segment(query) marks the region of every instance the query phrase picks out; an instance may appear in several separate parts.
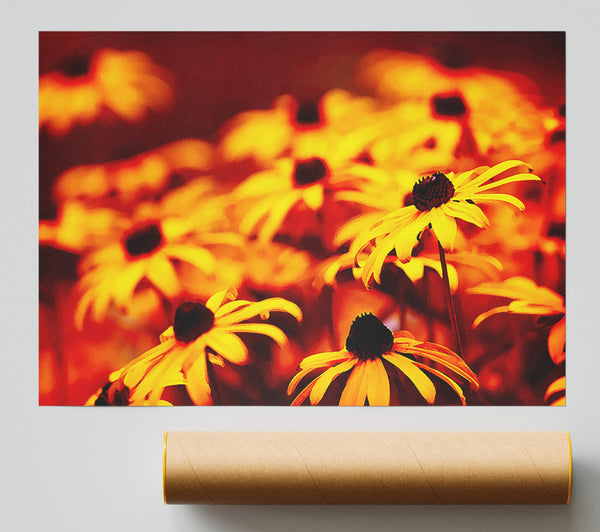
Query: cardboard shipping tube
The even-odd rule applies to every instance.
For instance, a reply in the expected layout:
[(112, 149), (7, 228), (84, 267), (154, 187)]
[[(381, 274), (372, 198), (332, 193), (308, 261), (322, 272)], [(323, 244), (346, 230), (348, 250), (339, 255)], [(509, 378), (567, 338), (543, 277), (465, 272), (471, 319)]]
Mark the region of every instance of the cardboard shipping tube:
[(569, 432), (167, 432), (164, 439), (163, 476), (165, 503), (220, 504), (568, 504), (570, 499), (572, 470), (571, 447)]

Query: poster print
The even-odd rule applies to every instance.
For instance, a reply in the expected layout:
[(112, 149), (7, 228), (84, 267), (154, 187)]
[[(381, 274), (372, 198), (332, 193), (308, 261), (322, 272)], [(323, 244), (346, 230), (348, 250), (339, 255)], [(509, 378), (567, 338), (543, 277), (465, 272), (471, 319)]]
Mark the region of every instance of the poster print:
[(39, 403), (46, 405), (559, 405), (565, 404), (565, 33), (79, 33), (40, 32), (39, 121), (40, 174)]

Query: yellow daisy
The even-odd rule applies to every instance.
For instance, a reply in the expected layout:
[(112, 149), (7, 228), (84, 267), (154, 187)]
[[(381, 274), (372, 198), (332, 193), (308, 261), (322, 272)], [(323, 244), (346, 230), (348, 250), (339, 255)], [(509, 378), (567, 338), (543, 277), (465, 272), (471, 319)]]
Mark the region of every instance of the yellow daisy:
[(320, 98), (299, 100), (289, 95), (283, 95), (277, 99), (271, 109), (247, 111), (238, 115), (225, 124), (221, 131), (220, 151), (227, 161), (238, 161), (251, 158), (264, 165), (290, 151), (319, 148), (324, 142), (329, 142), (332, 136), (339, 142), (356, 142), (356, 136), (362, 137), (361, 143), (364, 147), (368, 140), (368, 131), (360, 127), (375, 108), (376, 102), (370, 98), (356, 96), (344, 90), (334, 89), (326, 93)]
[(78, 328), (82, 328), (84, 319), (89, 309), (93, 321), (102, 321), (112, 303), (118, 308), (127, 311), (132, 303), (134, 293), (142, 281), (148, 282), (163, 298), (173, 299), (183, 291), (174, 261), (181, 261), (206, 274), (211, 274), (217, 267), (217, 259), (210, 247), (216, 244), (236, 245), (240, 239), (237, 234), (212, 232), (209, 226), (203, 234), (187, 219), (171, 216), (160, 218), (149, 215), (129, 222), (129, 227), (101, 247), (92, 250), (82, 257), (78, 268), (82, 275), (76, 287), (82, 294), (75, 310), (75, 321)]
[(308, 398), (311, 405), (319, 404), (335, 379), (350, 371), (339, 400), (339, 405), (366, 405), (377, 406), (390, 404), (390, 374), (400, 373), (409, 379), (427, 403), (434, 404), (436, 396), (436, 388), (426, 372), (444, 381), (458, 396), (464, 406), (466, 401), (461, 385), (469, 385), (472, 389), (478, 390), (478, 381), (476, 376), (459, 356), (441, 345), (417, 340), (407, 331), (393, 333), (374, 314), (367, 313), (356, 316), (351, 326), (344, 349), (309, 356), (300, 363), (299, 370), (288, 385), (288, 395), (292, 395), (299, 383), (313, 371), (321, 371), (320, 375), (309, 382), (293, 400), (292, 405), (301, 405)]
[(86, 249), (100, 246), (108, 240), (117, 232), (127, 226), (126, 218), (113, 209), (103, 208), (92, 208), (77, 200), (69, 200), (60, 205), (57, 220), (39, 220), (39, 244), (53, 247), (73, 253), (80, 253)]
[(566, 323), (564, 298), (549, 288), (537, 285), (533, 280), (520, 276), (515, 276), (500, 282), (483, 283), (475, 287), (467, 289), (467, 293), (496, 296), (513, 299), (509, 304), (493, 308), (477, 316), (473, 323), (473, 328), (477, 327), (485, 320), (495, 314), (503, 313), (560, 317), (559, 321), (551, 328), (548, 339), (548, 349), (550, 356), (554, 363), (559, 364), (565, 360)]
[(175, 141), (125, 159), (114, 160), (101, 164), (91, 164), (79, 165), (68, 169), (59, 175), (53, 186), (53, 195), (57, 202), (76, 200), (95, 203), (100, 202), (127, 206), (145, 196), (155, 197), (164, 191), (177, 178), (191, 177), (210, 170), (214, 164), (214, 147), (210, 143), (197, 139), (188, 138)]
[[(436, 168), (456, 167), (457, 163), (463, 165), (462, 155), (458, 149), (463, 133), (463, 127), (460, 120), (442, 120), (432, 115), (430, 106), (424, 103), (411, 101), (405, 101), (388, 105), (379, 115), (378, 133), (369, 144), (367, 150), (376, 165), (388, 169), (409, 169), (417, 173), (427, 173)], [(463, 163), (468, 164), (468, 160)]]
[(506, 184), (523, 181), (540, 181), (539, 177), (531, 173), (530, 167), (520, 161), (510, 160), (491, 167), (479, 167), (473, 170), (455, 175), (451, 172), (447, 174), (437, 172), (416, 182), (413, 187), (413, 205), (403, 207), (383, 217), (368, 230), (359, 235), (352, 247), (356, 254), (374, 242), (368, 258), (362, 268), (363, 281), (367, 287), (372, 276), (379, 284), (381, 269), (389, 253), (395, 249), (397, 259), (407, 263), (411, 258), (412, 249), (418, 241), (423, 230), (430, 228), (443, 250), (453, 250), (457, 232), (457, 217), (484, 229), (490, 223), (478, 205), (497, 202), (510, 204), (522, 211), (525, 207), (521, 200), (510, 194), (502, 193), (489, 193), (489, 191)]
[(75, 124), (88, 124), (98, 119), (104, 110), (108, 110), (121, 118), (131, 122), (140, 121), (146, 114), (147, 108), (160, 111), (170, 106), (173, 100), (173, 92), (171, 88), (171, 74), (155, 64), (146, 54), (136, 51), (120, 51), (112, 49), (101, 49), (89, 57), (81, 55), (70, 60), (59, 70), (42, 75), (39, 80), (39, 128), (46, 127), (52, 135), (63, 135), (69, 132)]
[[(282, 231), (285, 220), (294, 208), (321, 213), (323, 217), (322, 224), (322, 233), (330, 233), (333, 240), (334, 223), (326, 217), (332, 214), (332, 205), (340, 201), (349, 199), (336, 196), (342, 191), (358, 190), (364, 183), (378, 181), (385, 182), (388, 178), (384, 173), (368, 164), (353, 161), (341, 156), (339, 152), (327, 157), (314, 156), (298, 158), (283, 158), (275, 161), (272, 168), (251, 175), (233, 191), (232, 197), (243, 212), (240, 223), (240, 231), (247, 235), (257, 234), (259, 242), (266, 243), (271, 241), (275, 235)], [(309, 224), (308, 216), (303, 224)]]
[[(407, 103), (428, 113), (433, 137), (439, 143), (445, 144), (444, 138), (455, 143), (456, 156), (471, 155), (499, 160), (508, 154), (520, 156), (543, 149), (547, 131), (547, 111), (538, 105), (541, 97), (536, 85), (528, 78), (511, 73), (476, 67), (448, 66), (439, 63), (433, 58), (401, 51), (375, 50), (364, 57), (359, 65), (358, 82), (378, 97), (388, 102)], [(445, 131), (441, 136), (431, 126), (432, 119)], [(399, 131), (401, 138), (406, 136)]]
[(160, 400), (164, 387), (184, 384), (191, 399), (196, 405), (207, 405), (213, 403), (210, 378), (212, 364), (224, 365), (224, 360), (237, 365), (248, 363), (249, 355), (247, 347), (238, 335), (242, 333), (260, 334), (271, 338), (281, 346), (287, 342), (285, 334), (276, 326), (265, 323), (242, 323), (253, 318), (268, 319), (270, 312), (284, 312), (290, 314), (300, 321), (303, 316), (298, 306), (282, 298), (273, 298), (258, 302), (237, 300), (237, 290), (229, 289), (215, 294), (204, 304), (197, 302), (185, 302), (177, 308), (173, 324), (160, 337), (161, 343), (110, 375), (109, 380), (113, 382), (120, 380), (128, 390), (128, 400), (130, 405), (153, 404)]

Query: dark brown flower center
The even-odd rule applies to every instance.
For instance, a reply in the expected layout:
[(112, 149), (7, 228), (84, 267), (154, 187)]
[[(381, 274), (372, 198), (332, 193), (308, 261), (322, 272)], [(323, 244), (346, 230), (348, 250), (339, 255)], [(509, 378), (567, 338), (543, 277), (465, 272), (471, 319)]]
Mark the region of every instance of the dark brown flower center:
[(155, 223), (152, 223), (139, 228), (130, 233), (125, 237), (124, 244), (125, 248), (130, 256), (136, 257), (151, 253), (153, 251), (161, 245), (163, 241), (163, 236), (159, 226)]
[(295, 119), (298, 125), (303, 126), (313, 126), (321, 123), (322, 119), (318, 102), (313, 100), (304, 100), (299, 103), (296, 114)]
[(312, 158), (312, 159), (296, 162), (293, 176), (295, 184), (299, 186), (306, 186), (317, 182), (324, 178), (328, 175), (328, 169), (324, 161), (319, 158)]
[(62, 73), (68, 77), (73, 78), (82, 77), (88, 74), (90, 70), (91, 66), (91, 57), (86, 55), (79, 55), (69, 59), (61, 65), (59, 69)]
[(391, 350), (393, 346), (394, 339), (393, 334), (376, 316), (371, 313), (365, 313), (360, 315), (356, 316), (350, 328), (345, 344), (346, 350), (362, 359), (374, 359)]
[(453, 197), (455, 190), (454, 185), (446, 175), (440, 172), (433, 173), (433, 175), (421, 178), (413, 187), (412, 194), (414, 206), (421, 211), (426, 211), (446, 203)]
[(457, 95), (445, 96), (434, 96), (432, 100), (432, 107), (434, 115), (441, 117), (457, 118), (463, 116), (467, 111), (465, 103), (460, 95), (456, 94)]
[(213, 312), (201, 303), (186, 302), (180, 305), (177, 309), (175, 315), (173, 328), (175, 337), (178, 341), (188, 343), (194, 340), (211, 329), (214, 324), (214, 316)]
[(563, 129), (560, 129), (553, 131), (550, 136), (548, 141), (551, 146), (560, 142), (565, 142), (566, 140), (566, 131)]
[(94, 403), (95, 406), (129, 406), (130, 391), (129, 388), (120, 381), (115, 382), (109, 382), (104, 385), (100, 394)]

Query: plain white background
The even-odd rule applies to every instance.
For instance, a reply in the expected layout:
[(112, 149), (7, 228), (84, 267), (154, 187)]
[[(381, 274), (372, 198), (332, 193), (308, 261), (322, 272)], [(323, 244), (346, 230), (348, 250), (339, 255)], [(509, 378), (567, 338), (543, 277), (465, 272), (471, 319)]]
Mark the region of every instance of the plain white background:
[[(2, 427), (0, 442), (2, 460), (0, 529), (8, 531), (217, 531), (384, 530), (455, 531), (600, 530), (600, 438), (597, 407), (600, 377), (599, 350), (597, 346), (599, 289), (598, 214), (600, 203), (598, 155), (598, 10), (583, 2), (511, 1), (488, 3), (471, 1), (402, 3), (397, 1), (359, 2), (222, 2), (217, 6), (203, 2), (132, 2), (112, 0), (92, 3), (68, 2), (4, 4), (0, 37), (2, 60), (0, 147), (2, 151), (1, 298), (2, 362), (0, 366)], [(298, 408), (245, 407), (94, 409), (37, 406), (37, 31), (42, 30), (76, 30), (245, 30), (567, 30), (568, 171), (568, 267), (567, 280), (568, 334), (567, 408), (488, 407), (454, 408)], [(161, 452), (163, 430), (571, 430), (574, 452), (573, 503), (568, 507), (464, 506), (330, 507), (164, 506), (162, 501)]]

